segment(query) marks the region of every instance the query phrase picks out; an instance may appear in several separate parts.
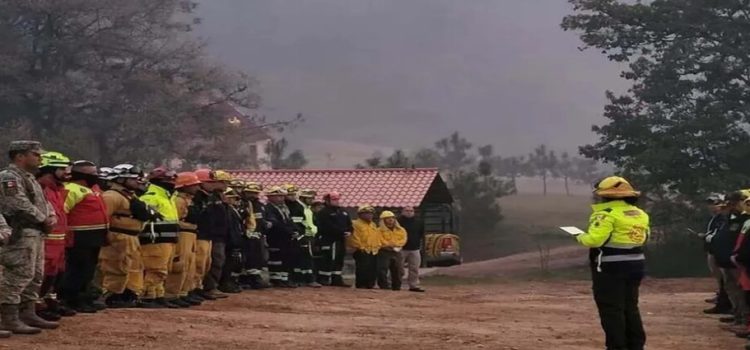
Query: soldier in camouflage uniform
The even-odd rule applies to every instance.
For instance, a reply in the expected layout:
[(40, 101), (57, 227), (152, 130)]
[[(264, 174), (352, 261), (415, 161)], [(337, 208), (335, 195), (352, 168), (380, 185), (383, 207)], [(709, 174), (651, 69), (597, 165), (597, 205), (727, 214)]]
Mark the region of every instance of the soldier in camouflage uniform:
[(0, 172), (0, 207), (5, 218), (12, 229), (12, 234), (0, 253), (0, 265), (5, 269), (0, 277), (0, 329), (17, 334), (38, 334), (43, 329), (54, 329), (58, 327), (58, 323), (45, 321), (36, 315), (35, 306), (43, 279), (44, 256), (43, 236), (53, 228), (56, 223), (55, 211), (48, 204), (41, 188), (34, 175), (41, 163), (42, 150), (40, 143), (32, 141), (15, 141), (10, 144), (9, 155), (11, 162), (9, 167)]

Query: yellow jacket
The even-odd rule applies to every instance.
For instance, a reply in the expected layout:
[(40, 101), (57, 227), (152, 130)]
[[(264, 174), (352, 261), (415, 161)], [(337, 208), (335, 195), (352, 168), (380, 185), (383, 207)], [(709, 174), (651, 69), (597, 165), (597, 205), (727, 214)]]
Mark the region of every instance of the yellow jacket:
[(188, 209), (192, 203), (193, 196), (187, 193), (178, 192), (173, 195), (173, 200), (175, 207), (177, 211), (180, 229), (182, 232), (197, 233), (197, 225), (189, 222), (185, 221), (188, 215)]
[(650, 220), (648, 214), (642, 210), (621, 200), (592, 205), (593, 213), (590, 218), (589, 228), (586, 233), (580, 234), (576, 238), (579, 243), (592, 249), (591, 261), (601, 272), (603, 263), (631, 263), (645, 260), (643, 248), (650, 234)]
[(381, 243), (382, 247), (398, 248), (402, 248), (407, 242), (407, 231), (396, 222), (395, 227), (392, 229), (387, 228), (383, 222), (381, 222), (379, 228)]
[(132, 213), (130, 209), (130, 199), (126, 196), (127, 190), (119, 184), (113, 184), (111, 188), (103, 193), (102, 198), (106, 206), (107, 214), (110, 218), (110, 231), (117, 233), (124, 233), (128, 232), (132, 235), (136, 235), (142, 231), (144, 223), (141, 221), (132, 217)]
[(380, 249), (382, 244), (379, 231), (375, 223), (373, 222), (368, 223), (360, 219), (356, 219), (352, 221), (353, 229), (352, 235), (348, 238), (347, 243), (350, 248), (363, 251), (369, 254), (376, 255)]

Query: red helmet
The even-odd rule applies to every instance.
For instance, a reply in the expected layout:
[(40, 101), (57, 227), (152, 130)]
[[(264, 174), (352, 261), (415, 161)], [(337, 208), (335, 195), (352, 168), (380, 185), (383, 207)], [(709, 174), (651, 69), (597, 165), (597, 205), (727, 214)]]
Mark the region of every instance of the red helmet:
[(341, 199), (341, 195), (337, 192), (332, 192), (328, 193), (324, 196), (324, 200), (329, 201), (335, 200), (339, 200)]
[(176, 184), (175, 188), (179, 188), (191, 186), (200, 184), (202, 182), (198, 178), (195, 173), (191, 172), (182, 172), (177, 174)]
[(151, 181), (175, 182), (177, 176), (176, 172), (170, 170), (165, 167), (157, 167), (150, 172), (148, 176), (148, 180)]
[(213, 171), (210, 169), (198, 169), (194, 172), (198, 179), (202, 182), (211, 182), (215, 181), (213, 178)]

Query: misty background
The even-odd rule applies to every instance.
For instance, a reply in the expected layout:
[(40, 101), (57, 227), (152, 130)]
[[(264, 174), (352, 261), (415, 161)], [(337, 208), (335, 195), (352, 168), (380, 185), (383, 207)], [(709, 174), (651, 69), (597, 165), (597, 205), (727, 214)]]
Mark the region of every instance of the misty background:
[(301, 111), (307, 121), (286, 135), (293, 147), (301, 147), (310, 160), (310, 167), (347, 167), (371, 155), (373, 151), (428, 146), (456, 129), (473, 142), (494, 145), (498, 154), (521, 156), (543, 142), (554, 149), (576, 152), (576, 147), (595, 140), (589, 126), (601, 123), (605, 89), (623, 90), (626, 85), (619, 77), (619, 68), (595, 51), (579, 52), (580, 41), (574, 33), (564, 32), (559, 25), (563, 16), (572, 12), (566, 0), (355, 0), (203, 0), (197, 12), (204, 22), (197, 27), (197, 35), (208, 42), (209, 52), (216, 59), (234, 68), (248, 72), (259, 80), (263, 103), (262, 112), (272, 120), (289, 118)]

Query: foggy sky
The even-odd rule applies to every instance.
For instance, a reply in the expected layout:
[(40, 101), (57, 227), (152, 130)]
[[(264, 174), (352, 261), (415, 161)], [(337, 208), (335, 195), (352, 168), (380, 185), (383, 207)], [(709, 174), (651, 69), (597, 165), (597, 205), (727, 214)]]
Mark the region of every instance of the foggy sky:
[(431, 145), (434, 140), (457, 130), (474, 142), (495, 144), (498, 153), (509, 155), (525, 154), (537, 144), (545, 143), (554, 148), (574, 150), (576, 146), (596, 140), (589, 127), (601, 122), (605, 89), (623, 90), (624, 84), (618, 77), (619, 68), (595, 51), (580, 52), (577, 47), (582, 45), (574, 33), (562, 31), (559, 26), (562, 17), (571, 11), (566, 0), (203, 0), (198, 13), (204, 20), (196, 32), (209, 43), (209, 52), (216, 59), (232, 67), (246, 71), (260, 80), (265, 114), (272, 119), (288, 118), (301, 111), (308, 120), (291, 134), (297, 145), (320, 148), (305, 150), (315, 159), (349, 142), (361, 144), (348, 150), (369, 153), (371, 147), (414, 147)]

